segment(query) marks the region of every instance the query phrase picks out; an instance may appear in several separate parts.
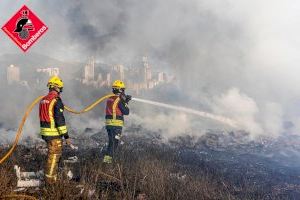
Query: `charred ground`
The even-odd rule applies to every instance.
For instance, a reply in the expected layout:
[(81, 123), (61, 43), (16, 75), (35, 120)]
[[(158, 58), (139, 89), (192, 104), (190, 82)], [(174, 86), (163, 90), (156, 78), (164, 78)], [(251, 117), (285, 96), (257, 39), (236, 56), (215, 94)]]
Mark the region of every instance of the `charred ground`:
[[(63, 177), (55, 186), (36, 190), (30, 190), (26, 193), (42, 199), (141, 199), (268, 199), (300, 199), (300, 176), (298, 151), (300, 147), (296, 141), (300, 140), (295, 135), (292, 141), (281, 138), (274, 140), (248, 141), (246, 133), (227, 133), (223, 132), (217, 133), (209, 132), (200, 138), (188, 137), (179, 137), (164, 143), (158, 134), (147, 132), (139, 127), (126, 130), (134, 133), (124, 137), (125, 144), (120, 146), (116, 161), (113, 165), (103, 165), (101, 161), (101, 152), (106, 140), (105, 132), (94, 134), (92, 129), (86, 129), (86, 134), (75, 137), (74, 141), (80, 147), (77, 152), (65, 147), (64, 154), (64, 159), (76, 155), (80, 161), (73, 166), (75, 177), (70, 181)], [(42, 169), (46, 157), (43, 148), (42, 144), (32, 143), (28, 140), (26, 145), (19, 145), (12, 157), (1, 167), (0, 196), (4, 196), (13, 192), (16, 185), (16, 177), (13, 170), (15, 164), (20, 165), (23, 171), (36, 171)], [(1, 152), (6, 148), (2, 147)]]

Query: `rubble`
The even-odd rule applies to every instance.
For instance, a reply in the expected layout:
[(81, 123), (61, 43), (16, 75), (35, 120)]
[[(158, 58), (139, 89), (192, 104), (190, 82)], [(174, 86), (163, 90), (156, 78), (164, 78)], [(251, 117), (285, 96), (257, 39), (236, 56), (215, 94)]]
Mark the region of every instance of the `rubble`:
[(75, 180), (79, 181), (80, 177), (79, 166), (80, 165), (79, 161), (80, 161), (78, 157), (76, 156), (71, 156), (64, 160), (63, 161), (63, 170), (64, 174), (68, 177), (69, 180)]
[(37, 172), (21, 172), (20, 167), (17, 165), (15, 165), (14, 168), (17, 178), (17, 188), (24, 188), (33, 187), (37, 187), (41, 186), (42, 180), (43, 180), (44, 172), (41, 170)]

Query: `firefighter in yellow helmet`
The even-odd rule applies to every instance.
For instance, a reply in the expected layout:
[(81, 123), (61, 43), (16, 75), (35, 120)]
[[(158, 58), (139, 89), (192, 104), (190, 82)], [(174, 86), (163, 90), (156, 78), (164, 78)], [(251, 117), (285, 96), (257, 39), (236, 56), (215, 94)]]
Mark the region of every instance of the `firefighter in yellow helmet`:
[(40, 133), (42, 138), (46, 141), (48, 149), (47, 162), (45, 168), (45, 180), (46, 184), (50, 184), (56, 182), (57, 178), (58, 163), (61, 157), (62, 151), (62, 138), (64, 138), (67, 144), (71, 145), (63, 113), (64, 111), (64, 105), (60, 96), (64, 85), (62, 80), (58, 76), (54, 76), (49, 79), (47, 86), (49, 88), (49, 92), (40, 102), (39, 108), (40, 126)]
[(129, 112), (128, 103), (131, 99), (131, 96), (125, 94), (125, 85), (123, 81), (117, 80), (113, 83), (112, 87), (112, 91), (114, 95), (107, 100), (106, 105), (106, 128), (108, 135), (109, 141), (107, 149), (104, 157), (103, 162), (108, 164), (112, 163), (112, 161), (120, 139), (124, 122), (124, 115), (129, 115)]

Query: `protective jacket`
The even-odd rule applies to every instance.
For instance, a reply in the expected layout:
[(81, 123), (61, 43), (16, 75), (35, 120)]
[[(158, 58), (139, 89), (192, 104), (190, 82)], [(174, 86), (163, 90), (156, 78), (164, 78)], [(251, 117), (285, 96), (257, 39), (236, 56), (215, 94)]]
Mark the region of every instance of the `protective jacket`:
[(106, 105), (106, 125), (107, 127), (112, 126), (123, 127), (124, 123), (124, 119), (123, 115), (128, 115), (129, 113), (129, 109), (127, 103), (120, 99), (121, 98), (117, 95), (116, 95), (109, 98), (108, 99)]
[(64, 109), (64, 105), (60, 97), (58, 92), (54, 90), (53, 90), (48, 93), (48, 95), (43, 98), (40, 102), (39, 108), (40, 126), (40, 132), (41, 134), (44, 139), (50, 139), (61, 138), (63, 135), (65, 139), (68, 139), (68, 131), (66, 126), (65, 119), (63, 113)]

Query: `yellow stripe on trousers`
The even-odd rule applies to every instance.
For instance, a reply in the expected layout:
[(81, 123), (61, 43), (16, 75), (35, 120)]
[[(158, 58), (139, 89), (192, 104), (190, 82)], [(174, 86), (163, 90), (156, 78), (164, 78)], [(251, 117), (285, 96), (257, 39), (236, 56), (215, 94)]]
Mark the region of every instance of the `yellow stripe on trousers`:
[(49, 173), (50, 176), (53, 176), (53, 171), (56, 164), (56, 162), (57, 154), (53, 154), (53, 156), (50, 168)]

